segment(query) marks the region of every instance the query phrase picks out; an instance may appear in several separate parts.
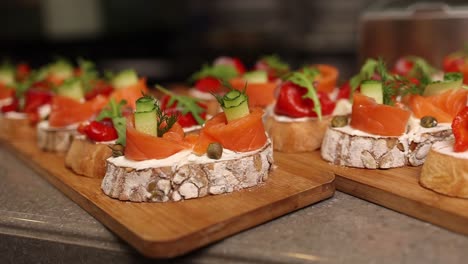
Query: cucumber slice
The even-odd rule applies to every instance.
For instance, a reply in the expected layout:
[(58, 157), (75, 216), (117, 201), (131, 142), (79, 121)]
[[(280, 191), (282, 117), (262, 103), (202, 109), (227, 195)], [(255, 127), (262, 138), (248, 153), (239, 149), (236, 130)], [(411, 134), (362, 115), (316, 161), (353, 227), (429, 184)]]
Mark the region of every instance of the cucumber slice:
[(64, 60), (59, 60), (52, 64), (48, 67), (48, 73), (56, 77), (64, 80), (73, 77), (74, 73), (74, 69), (72, 65), (71, 64)]
[(361, 83), (361, 94), (362, 94), (375, 99), (375, 101), (379, 104), (383, 104), (383, 91), (382, 82), (374, 80), (366, 80)]
[(74, 78), (66, 80), (62, 85), (60, 85), (57, 89), (57, 94), (71, 98), (72, 98), (79, 101), (83, 99), (84, 98), (83, 85), (80, 79)]
[(462, 87), (463, 81), (463, 76), (459, 73), (447, 73), (444, 75), (444, 79), (443, 81), (439, 81), (433, 82), (427, 85), (424, 91), (423, 95), (426, 96), (436, 95), (444, 92), (451, 89), (458, 89)]
[(134, 115), (135, 121), (135, 128), (139, 131), (153, 136), (157, 136), (157, 112), (154, 98), (149, 97), (145, 96), (140, 98), (136, 101), (136, 111)]
[(0, 83), (1, 83), (7, 86), (14, 86), (15, 82), (15, 72), (14, 68), (10, 67), (4, 67), (0, 68)]
[(261, 70), (257, 71), (254, 71), (248, 72), (243, 75), (243, 79), (247, 81), (249, 83), (267, 83), (268, 81), (268, 75), (266, 71), (262, 71)]
[(138, 76), (135, 70), (124, 70), (115, 75), (112, 80), (112, 84), (115, 89), (121, 89), (135, 84), (138, 83)]
[(221, 105), (225, 113), (228, 122), (247, 116), (250, 112), (248, 104), (248, 97), (240, 91), (236, 90), (231, 90), (221, 99), (222, 101)]
[(135, 128), (139, 131), (153, 136), (157, 136), (157, 116), (155, 107), (152, 111), (142, 112), (135, 112), (134, 116), (135, 120)]

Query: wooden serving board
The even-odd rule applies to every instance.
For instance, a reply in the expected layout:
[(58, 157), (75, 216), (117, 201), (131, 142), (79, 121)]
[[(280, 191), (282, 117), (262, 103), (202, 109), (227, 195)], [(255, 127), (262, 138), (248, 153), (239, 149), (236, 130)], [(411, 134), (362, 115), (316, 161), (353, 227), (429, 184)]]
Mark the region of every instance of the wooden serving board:
[(408, 215), (431, 223), (462, 234), (468, 235), (468, 199), (455, 198), (439, 194), (423, 187), (418, 183), (421, 167), (406, 167), (384, 170), (376, 170), (349, 168), (333, 165), (323, 160), (320, 155), (319, 150), (313, 153), (313, 161), (311, 165), (319, 168), (322, 170), (334, 171), (336, 178), (335, 183), (338, 190)]
[(3, 140), (1, 145), (11, 149), (13, 153), (34, 169), (57, 188), (110, 229), (147, 257), (164, 258), (178, 256), (259, 224), (332, 196), (335, 190), (333, 173), (310, 168), (311, 155), (304, 155), (296, 159), (291, 159), (287, 154), (275, 153), (275, 163), (277, 167), (266, 183), (260, 186), (229, 194), (213, 196), (179, 202), (165, 203), (136, 203), (119, 201), (108, 197), (100, 189), (101, 180), (78, 176), (64, 167), (64, 156), (40, 151), (33, 140)]

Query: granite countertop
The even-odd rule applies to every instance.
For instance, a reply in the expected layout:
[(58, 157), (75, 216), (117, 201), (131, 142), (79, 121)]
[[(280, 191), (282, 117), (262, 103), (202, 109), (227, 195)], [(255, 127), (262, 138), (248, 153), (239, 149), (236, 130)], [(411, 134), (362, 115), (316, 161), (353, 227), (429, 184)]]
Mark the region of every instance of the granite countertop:
[(145, 259), (86, 212), (8, 152), (0, 148), (0, 230), (0, 263), (150, 263), (321, 263), (466, 263), (465, 255), (468, 248), (468, 237), (454, 233), (345, 194), (338, 192), (331, 198), (238, 234), (179, 258), (168, 260), (153, 260)]

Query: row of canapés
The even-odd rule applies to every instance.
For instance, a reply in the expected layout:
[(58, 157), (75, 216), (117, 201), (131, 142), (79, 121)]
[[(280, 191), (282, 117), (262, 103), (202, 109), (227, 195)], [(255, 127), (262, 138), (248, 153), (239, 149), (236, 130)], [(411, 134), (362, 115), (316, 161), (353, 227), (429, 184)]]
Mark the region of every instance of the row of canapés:
[[(169, 91), (157, 85), (159, 100), (151, 96), (144, 79), (138, 77), (134, 71), (128, 70), (101, 79), (91, 63), (81, 60), (76, 68), (61, 60), (29, 74), (12, 71), (12, 77), (6, 78), (0, 92), (4, 101), (2, 127), (18, 129), (16, 125), (6, 125), (5, 119), (17, 120), (28, 116), (34, 123), (44, 118), (37, 127), (38, 146), (47, 151), (67, 152), (66, 165), (80, 175), (103, 178), (102, 188), (107, 195), (123, 200), (140, 201), (174, 201), (228, 192), (256, 185), (266, 180), (273, 167), (272, 145), (277, 151), (292, 152), (313, 151), (320, 148), (324, 159), (340, 165), (372, 169), (422, 165), (431, 147), (437, 141), (453, 144), (451, 121), (458, 120), (453, 127), (456, 151), (463, 152), (467, 143), (463, 110), (466, 106), (468, 90), (464, 89), (462, 72), (466, 73), (466, 55), (455, 53), (444, 61), (445, 73), (436, 70), (419, 57), (407, 57), (400, 59), (390, 72), (382, 60), (368, 59), (356, 76), (337, 88), (338, 70), (331, 65), (315, 64), (293, 71), (275, 55), (259, 59), (252, 71), (248, 71), (241, 61), (235, 58), (221, 57), (191, 76), (192, 87), (184, 91)], [(463, 192), (452, 193), (432, 188), (450, 195), (465, 196)], [(452, 153), (447, 157), (459, 159), (461, 154)], [(439, 173), (433, 173), (429, 178), (440, 177)]]

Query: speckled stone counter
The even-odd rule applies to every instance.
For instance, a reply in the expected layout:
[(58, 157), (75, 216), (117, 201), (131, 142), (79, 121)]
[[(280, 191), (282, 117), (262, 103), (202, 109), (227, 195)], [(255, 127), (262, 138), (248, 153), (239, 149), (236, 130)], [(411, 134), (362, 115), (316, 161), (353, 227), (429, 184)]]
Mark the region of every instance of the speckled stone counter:
[(144, 258), (108, 230), (91, 216), (5, 150), (0, 147), (0, 263), (312, 263), (465, 263), (468, 246), (468, 237), (451, 232), (339, 192), (334, 197), (241, 233), (177, 259), (165, 260), (150, 260)]

